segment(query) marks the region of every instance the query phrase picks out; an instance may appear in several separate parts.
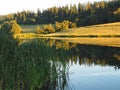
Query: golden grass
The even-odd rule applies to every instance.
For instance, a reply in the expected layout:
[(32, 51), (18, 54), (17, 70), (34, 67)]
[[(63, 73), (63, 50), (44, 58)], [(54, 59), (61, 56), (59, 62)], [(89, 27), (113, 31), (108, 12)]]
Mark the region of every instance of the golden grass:
[(52, 36), (58, 36), (56, 35), (60, 36), (64, 35), (62, 36), (68, 36), (66, 35), (71, 36), (97, 36), (97, 37), (101, 36), (99, 37), (104, 36), (114, 36), (112, 37), (116, 36), (120, 36), (120, 22), (115, 23), (103, 24), (90, 26), (75, 28), (71, 29), (56, 33), (48, 34)]
[[(71, 29), (62, 31), (60, 32), (50, 34), (46, 34), (40, 35), (42, 34), (37, 34), (35, 29), (37, 25), (21, 25), (23, 30), (23, 33), (15, 35), (15, 37), (21, 38), (25, 39), (24, 38), (30, 39), (29, 38), (48, 37), (120, 37), (120, 22), (116, 22), (118, 23), (114, 23), (102, 24), (89, 26), (76, 28)], [(42, 26), (44, 25), (40, 25), (38, 26)]]
[[(63, 30), (65, 31), (49, 34), (39, 34), (35, 33), (35, 29), (37, 25), (26, 25), (22, 26), (23, 30), (24, 33), (15, 35), (15, 38), (24, 39), (42, 38), (51, 38), (65, 40), (69, 42), (80, 43), (80, 44), (93, 45), (107, 46), (120, 47), (120, 38), (117, 37), (120, 37), (120, 22), (115, 22), (117, 23), (111, 23), (105, 24), (95, 25), (83, 27), (75, 28), (67, 30)], [(65, 38), (58, 38), (60, 37), (67, 37)], [(91, 37), (98, 37), (96, 38), (89, 38)]]
[[(117, 23), (113, 23), (103, 24), (95, 25), (83, 27), (74, 28), (67, 30), (66, 30), (59, 32), (50, 34), (46, 34), (46, 36), (55, 36), (66, 37), (70, 36), (68, 37), (73, 37), (71, 36), (75, 37), (79, 36), (80, 37), (120, 37), (120, 22), (115, 22)], [(36, 33), (36, 30), (35, 30), (37, 26), (41, 26), (41, 27), (44, 25), (21, 25), (21, 26), (23, 29), (23, 33)]]
[(29, 39), (40, 38), (48, 38), (50, 36), (47, 37), (47, 36), (43, 34), (31, 33), (22, 33), (20, 34), (16, 34), (15, 33), (14, 38), (21, 39)]
[(14, 38), (23, 39), (31, 39), (36, 37), (36, 34), (32, 33), (27, 33), (21, 34), (23, 33), (19, 34), (15, 34), (14, 37)]

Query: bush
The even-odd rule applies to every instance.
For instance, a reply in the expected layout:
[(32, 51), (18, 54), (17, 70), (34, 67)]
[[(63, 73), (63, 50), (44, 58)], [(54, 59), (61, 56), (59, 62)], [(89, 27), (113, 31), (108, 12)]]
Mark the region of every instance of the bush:
[(18, 25), (16, 21), (6, 21), (8, 22), (4, 22), (1, 26), (1, 32), (3, 32), (7, 34), (17, 34), (21, 32), (22, 30), (20, 26)]
[(50, 25), (44, 25), (43, 27), (45, 31), (45, 33), (51, 33), (55, 32), (55, 30), (53, 26), (51, 25), (53, 24), (48, 24)]
[(69, 29), (68, 25), (69, 27), (69, 21), (68, 20), (64, 20), (62, 23), (62, 30), (68, 30)]
[(55, 22), (55, 30), (57, 31), (61, 31), (62, 27), (62, 23), (58, 22)]
[(16, 33), (16, 31), (14, 32), (14, 30), (18, 30), (19, 31), (18, 29), (20, 28), (16, 27), (17, 26), (19, 25), (16, 25), (16, 23), (12, 21), (8, 22), (9, 21), (5, 22), (1, 25), (0, 32), (0, 57), (2, 55), (3, 56), (5, 60), (10, 61), (8, 60), (13, 60), (14, 59), (15, 49), (17, 47), (18, 43), (19, 43), (17, 39), (14, 39), (13, 34), (13, 33)]
[(120, 8), (117, 9), (117, 10), (112, 13), (114, 14), (117, 15), (115, 14), (120, 14)]
[(17, 34), (21, 33), (22, 29), (17, 23), (16, 21), (11, 21), (10, 23), (12, 24), (12, 28), (11, 31), (13, 34)]
[(44, 29), (43, 31), (40, 27), (41, 26), (37, 26), (36, 29), (37, 33), (41, 34), (44, 33)]
[(61, 22), (57, 22), (56, 21), (55, 26), (56, 31), (68, 30), (69, 26), (68, 28), (69, 24), (69, 21), (68, 20), (64, 20), (64, 21), (60, 23)]
[(5, 34), (9, 34), (11, 29), (12, 29), (12, 25), (8, 22), (4, 22), (1, 26), (0, 32), (7, 33)]
[(70, 22), (69, 23), (69, 28), (75, 28), (76, 27), (76, 23)]

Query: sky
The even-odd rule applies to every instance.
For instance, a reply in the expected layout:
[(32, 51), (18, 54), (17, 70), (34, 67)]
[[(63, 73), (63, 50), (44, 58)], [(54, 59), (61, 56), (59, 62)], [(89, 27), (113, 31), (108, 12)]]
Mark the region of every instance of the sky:
[(37, 11), (38, 7), (40, 10), (48, 9), (47, 8), (55, 6), (59, 7), (60, 6), (65, 6), (67, 4), (78, 4), (79, 2), (85, 4), (83, 3), (90, 2), (103, 1), (105, 0), (0, 0), (0, 15), (3, 15), (11, 13), (15, 13), (19, 11), (19, 12), (25, 10)]

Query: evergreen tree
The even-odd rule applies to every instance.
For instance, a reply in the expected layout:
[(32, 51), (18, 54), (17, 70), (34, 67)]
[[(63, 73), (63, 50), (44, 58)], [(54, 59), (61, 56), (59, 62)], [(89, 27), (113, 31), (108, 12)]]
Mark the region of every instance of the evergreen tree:
[(77, 5), (68, 5), (59, 7), (55, 7), (49, 8), (45, 10), (42, 11), (38, 9), (36, 13), (32, 11), (26, 11), (18, 12), (14, 14), (10, 14), (2, 16), (0, 16), (0, 23), (3, 23), (5, 21), (15, 20), (20, 24), (46, 24), (58, 22), (64, 22), (62, 21), (67, 20), (71, 21), (75, 23), (79, 26), (83, 26), (87, 25), (96, 24), (112, 22), (120, 21), (119, 16), (120, 18), (119, 12), (120, 4), (120, 0), (112, 0), (108, 1), (104, 1), (91, 3), (89, 2), (85, 4), (80, 4), (80, 3)]

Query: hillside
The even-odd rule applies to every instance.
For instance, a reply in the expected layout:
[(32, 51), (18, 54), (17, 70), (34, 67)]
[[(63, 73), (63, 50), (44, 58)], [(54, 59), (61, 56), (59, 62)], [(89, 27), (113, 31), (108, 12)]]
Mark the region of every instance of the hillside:
[[(33, 27), (30, 25), (23, 26), (23, 32), (25, 33), (17, 34), (14, 36), (20, 39), (25, 39), (42, 38), (49, 38), (53, 39), (64, 40), (68, 42), (78, 43), (83, 44), (90, 45), (94, 45), (107, 46), (120, 47), (120, 22), (118, 22), (114, 23), (103, 24), (88, 26), (84, 27), (80, 27), (67, 30), (62, 31), (60, 32), (49, 34), (39, 34), (35, 33), (35, 29), (30, 27)], [(90, 38), (92, 37), (98, 37), (96, 38)], [(36, 27), (35, 24), (34, 27)]]
[(68, 30), (64, 30), (64, 31), (50, 34), (47, 35), (54, 36), (109, 36), (107, 37), (111, 36), (109, 37), (114, 36), (118, 36), (119, 38), (120, 34), (120, 22), (115, 22), (117, 23), (113, 23), (103, 24), (95, 25), (83, 27), (73, 28)]
[(22, 26), (22, 32), (24, 32), (20, 34), (16, 34), (15, 37), (21, 38), (24, 39), (28, 38), (27, 39), (31, 38), (42, 37), (120, 37), (120, 22), (115, 22), (117, 23), (112, 23), (102, 24), (89, 26), (83, 27), (79, 27), (66, 30), (62, 30), (64, 31), (48, 34), (40, 34), (36, 33), (35, 27), (38, 25), (26, 25)]

